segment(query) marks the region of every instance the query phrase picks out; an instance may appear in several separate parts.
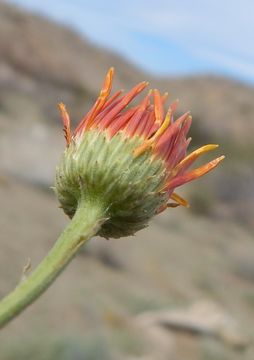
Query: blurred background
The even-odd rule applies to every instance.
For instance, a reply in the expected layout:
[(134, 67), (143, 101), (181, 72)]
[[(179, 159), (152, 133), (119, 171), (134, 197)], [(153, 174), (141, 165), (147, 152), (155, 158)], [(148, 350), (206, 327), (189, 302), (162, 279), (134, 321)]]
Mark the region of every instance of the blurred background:
[(17, 319), (0, 332), (0, 360), (234, 360), (238, 359), (253, 360), (254, 356), (254, 168), (253, 164), (254, 104), (254, 51), (252, 46), (254, 33), (253, 15), (254, 3), (250, 0), (218, 1), (184, 0), (179, 2), (159, 0), (154, 4), (140, 0), (123, 3), (115, 0), (104, 2), (100, 0), (86, 1), (13, 0), (0, 2), (0, 233), (0, 296), (2, 297), (20, 281), (22, 270), (30, 258), (33, 269), (44, 256), (68, 221), (61, 211), (50, 187), (53, 183), (55, 167), (65, 146), (56, 104), (61, 101), (66, 103), (75, 125), (94, 102), (107, 69), (111, 66), (116, 68), (115, 88), (128, 89), (143, 80), (149, 80), (151, 86), (170, 92), (170, 100), (180, 98), (179, 114), (188, 110), (192, 110), (193, 124), (190, 133), (193, 139), (193, 148), (208, 142), (222, 144), (216, 155), (225, 154), (227, 158), (220, 167), (207, 176), (181, 189), (180, 193), (191, 202), (191, 209), (171, 209), (156, 217), (148, 229), (140, 232), (134, 237), (118, 240), (93, 239), (47, 292)]

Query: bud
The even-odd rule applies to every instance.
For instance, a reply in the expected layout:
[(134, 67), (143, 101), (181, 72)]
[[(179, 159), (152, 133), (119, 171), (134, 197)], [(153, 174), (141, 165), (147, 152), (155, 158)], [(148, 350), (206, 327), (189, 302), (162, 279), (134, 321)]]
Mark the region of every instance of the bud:
[(106, 219), (98, 231), (98, 236), (117, 238), (133, 234), (146, 226), (152, 217), (169, 207), (175, 207), (180, 205), (188, 207), (188, 202), (174, 192), (176, 187), (200, 177), (217, 166), (224, 156), (218, 158), (204, 165), (193, 170), (188, 170), (194, 161), (203, 154), (218, 147), (212, 144), (203, 146), (186, 156), (186, 152), (191, 139), (186, 137), (192, 121), (190, 114), (186, 113), (176, 120), (173, 120), (178, 101), (172, 103), (164, 116), (164, 104), (168, 94), (161, 95), (157, 89), (150, 91), (139, 104), (129, 108), (130, 102), (143, 90), (147, 87), (148, 83), (143, 82), (134, 87), (130, 92), (123, 96), (120, 90), (110, 97), (113, 74), (112, 67), (106, 76), (102, 89), (97, 100), (92, 108), (81, 121), (72, 134), (70, 127), (70, 118), (63, 103), (59, 104), (59, 109), (63, 120), (66, 143), (66, 148), (56, 173), (55, 192), (64, 211), (71, 219), (74, 215), (77, 208), (84, 202), (89, 204), (98, 203), (103, 208)]

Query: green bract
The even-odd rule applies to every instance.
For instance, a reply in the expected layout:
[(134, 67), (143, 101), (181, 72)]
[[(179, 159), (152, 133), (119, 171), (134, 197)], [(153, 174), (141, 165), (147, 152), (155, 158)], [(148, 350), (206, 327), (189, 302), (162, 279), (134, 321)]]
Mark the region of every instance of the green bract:
[(55, 191), (65, 213), (72, 219), (80, 202), (99, 203), (104, 209), (107, 220), (101, 227), (97, 234), (107, 238), (111, 237), (116, 238), (133, 234), (137, 231), (147, 226), (149, 219), (154, 216), (160, 207), (167, 202), (168, 196), (160, 190), (165, 182), (166, 176), (164, 161), (154, 157), (150, 150), (145, 151), (141, 156), (134, 157), (133, 150), (139, 146), (142, 141), (140, 137), (127, 137), (125, 133), (121, 131), (112, 138), (109, 137), (107, 131), (99, 131), (95, 129), (84, 132), (72, 141), (65, 151), (56, 172)]

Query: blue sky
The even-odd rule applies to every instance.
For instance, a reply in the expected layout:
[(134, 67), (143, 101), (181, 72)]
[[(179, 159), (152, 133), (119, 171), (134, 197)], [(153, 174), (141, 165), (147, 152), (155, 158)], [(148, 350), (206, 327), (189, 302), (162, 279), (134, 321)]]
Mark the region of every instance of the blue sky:
[(137, 65), (151, 72), (161, 75), (166, 74), (172, 76), (201, 73), (212, 73), (228, 76), (254, 85), (254, 0), (159, 0), (154, 1), (144, 0), (129, 1), (111, 0), (104, 1), (100, 0), (10, 0), (12, 2), (44, 14), (69, 25), (86, 36), (91, 41), (120, 53)]

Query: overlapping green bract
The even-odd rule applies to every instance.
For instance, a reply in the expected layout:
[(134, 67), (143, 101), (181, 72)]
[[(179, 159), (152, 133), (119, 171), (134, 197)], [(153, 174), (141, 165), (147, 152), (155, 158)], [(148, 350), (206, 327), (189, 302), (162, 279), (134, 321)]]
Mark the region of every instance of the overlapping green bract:
[(152, 153), (148, 150), (138, 157), (133, 157), (133, 150), (143, 141), (138, 137), (128, 137), (121, 131), (112, 138), (108, 136), (107, 131), (100, 132), (96, 129), (85, 132), (77, 138), (66, 148), (56, 173), (55, 192), (64, 211), (69, 217), (73, 217), (80, 202), (87, 201), (93, 203), (94, 201), (102, 203), (105, 210), (105, 214), (108, 219), (101, 227), (99, 235), (107, 238), (111, 237), (116, 238), (133, 234), (137, 231), (147, 226), (149, 219), (155, 215), (162, 205), (166, 204), (169, 196), (161, 191), (166, 178), (166, 174), (164, 161), (154, 157)]

